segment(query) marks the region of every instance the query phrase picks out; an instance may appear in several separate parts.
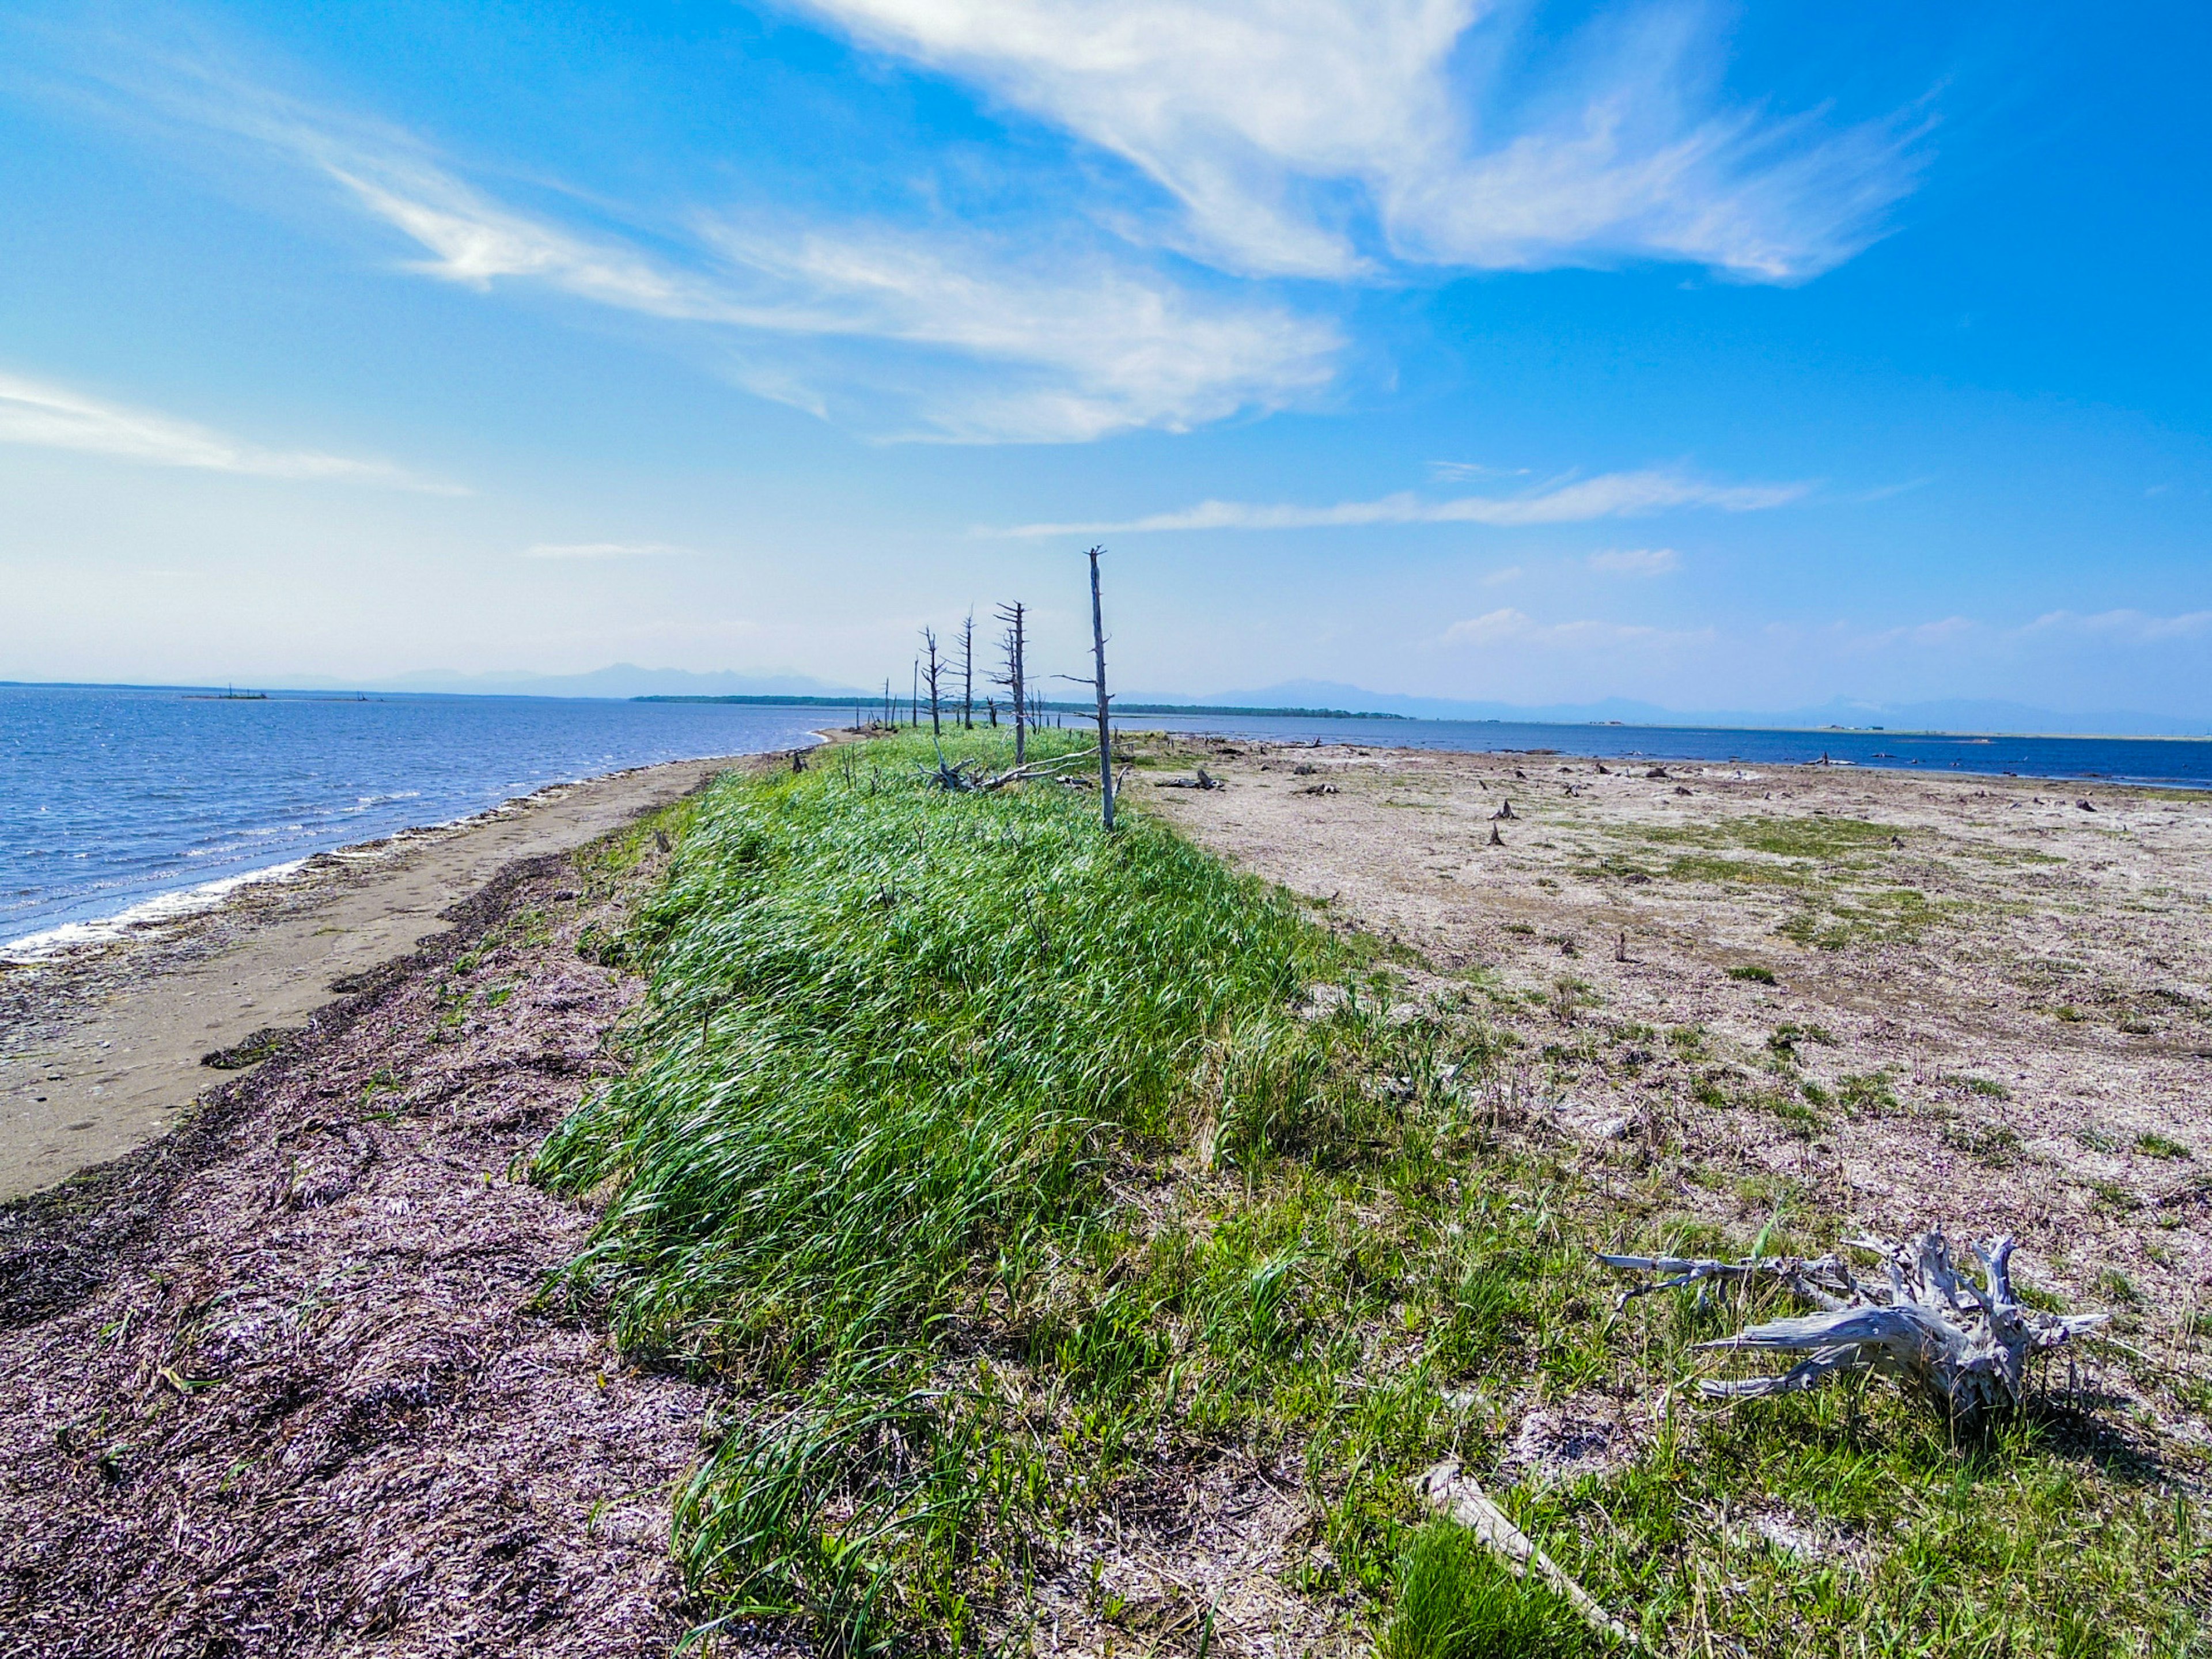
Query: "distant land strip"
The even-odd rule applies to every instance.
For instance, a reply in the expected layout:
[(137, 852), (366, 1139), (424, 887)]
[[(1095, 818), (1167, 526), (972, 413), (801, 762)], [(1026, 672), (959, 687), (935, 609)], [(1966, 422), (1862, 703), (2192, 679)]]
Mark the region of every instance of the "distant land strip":
[[(1164, 714), (1293, 717), (1303, 718), (1411, 720), (1416, 717), (1382, 712), (1296, 707), (1243, 707), (1170, 703), (1115, 703), (1116, 714)], [(641, 702), (762, 705), (791, 705), (868, 708), (882, 705), (886, 700), (879, 694), (871, 696), (837, 696), (783, 695), (659, 695), (634, 696), (629, 701)], [(1091, 714), (1095, 707), (1090, 702), (1047, 702), (1032, 705), (1047, 712)], [(912, 699), (892, 699), (901, 710), (908, 707)]]

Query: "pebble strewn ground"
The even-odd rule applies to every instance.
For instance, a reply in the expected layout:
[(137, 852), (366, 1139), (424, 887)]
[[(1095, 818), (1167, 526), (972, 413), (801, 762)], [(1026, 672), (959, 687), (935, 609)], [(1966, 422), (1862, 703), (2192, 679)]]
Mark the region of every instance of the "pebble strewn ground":
[(685, 1628), (669, 1541), (671, 1489), (696, 1460), (705, 1397), (689, 1382), (625, 1368), (596, 1326), (538, 1293), (584, 1239), (591, 1216), (518, 1180), (515, 1164), (611, 1065), (603, 1043), (640, 985), (576, 954), (577, 933), (612, 902), (586, 903), (569, 860), (554, 856), (513, 866), (409, 968), (318, 1016), (306, 1036), (200, 1109), (177, 1135), (0, 1216), (0, 1654), (49, 1656), (665, 1655)]

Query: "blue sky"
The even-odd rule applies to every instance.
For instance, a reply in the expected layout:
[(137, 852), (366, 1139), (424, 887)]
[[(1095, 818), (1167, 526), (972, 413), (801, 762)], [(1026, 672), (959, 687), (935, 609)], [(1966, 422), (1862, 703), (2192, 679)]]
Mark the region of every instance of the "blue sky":
[(2198, 83), (2212, 29), (2200, 8), (1543, 6), (1467, 0), (816, 0), (784, 5), (32, 4), (0, 17), (0, 678), (240, 680), (642, 665), (873, 680), (904, 672), (917, 629), (1015, 596), (1036, 606), (1048, 661), (1077, 670), (1083, 545), (1106, 543), (1117, 673), (1146, 691), (1207, 694), (1312, 678), (1399, 692), (1541, 704), (1626, 696), (1683, 708), (1986, 696), (2057, 708), (2212, 715), (2212, 328), (2205, 302), (2212, 114)]

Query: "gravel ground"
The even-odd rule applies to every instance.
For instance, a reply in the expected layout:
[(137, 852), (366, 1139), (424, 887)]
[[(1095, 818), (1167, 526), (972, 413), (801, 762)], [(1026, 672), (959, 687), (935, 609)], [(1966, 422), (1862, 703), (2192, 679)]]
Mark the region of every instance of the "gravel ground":
[[(2172, 792), (1815, 766), (1768, 768), (1267, 745), (1152, 738), (1131, 741), (1180, 769), (1201, 758), (1224, 789), (1149, 789), (1160, 770), (1135, 774), (1139, 798), (1234, 862), (1310, 898), (1324, 918), (1408, 946), (1414, 986), (1477, 995), (1520, 1044), (1503, 1089), (1590, 1157), (1626, 1200), (1753, 1231), (1771, 1217), (1825, 1212), (1854, 1231), (2015, 1232), (2023, 1277), (2080, 1304), (2118, 1310), (2132, 1341), (2197, 1372), (2196, 1313), (2212, 1289), (2212, 798)], [(2193, 1413), (2171, 1426), (2206, 1437)]]

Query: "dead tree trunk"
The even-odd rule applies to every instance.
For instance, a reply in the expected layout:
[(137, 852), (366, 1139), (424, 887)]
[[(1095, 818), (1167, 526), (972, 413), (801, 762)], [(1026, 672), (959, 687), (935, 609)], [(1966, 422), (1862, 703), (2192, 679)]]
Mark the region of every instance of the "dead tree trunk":
[(1027, 719), (1026, 682), (1024, 674), (1025, 610), (1019, 602), (998, 607), (997, 616), (1007, 625), (1002, 638), (1006, 671), (995, 682), (1008, 687), (1015, 736), (1015, 762), (1018, 768), (1025, 762)]
[(922, 631), (927, 650), (927, 665), (925, 677), (928, 695), (933, 741), (941, 739), (939, 682), (943, 665), (933, 629), (924, 628)]
[(1088, 550), (1094, 637), (1094, 686), (1099, 749), (1099, 767), (1103, 829), (1110, 832), (1115, 827), (1115, 796), (1109, 717), (1109, 699), (1107, 684), (1099, 566), (1103, 547), (1094, 545)]
[(973, 672), (974, 617), (972, 610), (963, 618), (961, 665), (963, 678), (963, 729), (973, 730)]

